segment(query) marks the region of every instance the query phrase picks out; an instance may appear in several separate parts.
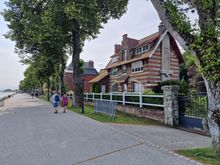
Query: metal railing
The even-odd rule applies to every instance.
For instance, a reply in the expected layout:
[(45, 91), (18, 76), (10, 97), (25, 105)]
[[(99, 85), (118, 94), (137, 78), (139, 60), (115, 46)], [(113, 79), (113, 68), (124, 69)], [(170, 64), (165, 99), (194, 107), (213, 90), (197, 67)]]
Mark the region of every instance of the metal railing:
[(121, 93), (84, 93), (84, 99), (88, 101), (102, 100), (106, 100), (113, 101), (117, 103), (120, 103), (124, 105), (139, 105), (140, 108), (144, 106), (159, 107), (164, 107), (163, 102), (163, 95), (145, 95), (141, 93), (130, 93), (125, 92)]
[(117, 116), (116, 115), (116, 103), (113, 101), (107, 101), (99, 100), (95, 100), (95, 113), (99, 112), (100, 113), (104, 113), (112, 116), (113, 117)]
[(198, 93), (200, 94), (188, 95), (184, 96), (180, 96), (178, 97), (179, 111), (179, 115), (188, 117), (197, 118), (205, 118), (207, 117), (208, 107), (208, 102), (207, 95), (202, 93)]

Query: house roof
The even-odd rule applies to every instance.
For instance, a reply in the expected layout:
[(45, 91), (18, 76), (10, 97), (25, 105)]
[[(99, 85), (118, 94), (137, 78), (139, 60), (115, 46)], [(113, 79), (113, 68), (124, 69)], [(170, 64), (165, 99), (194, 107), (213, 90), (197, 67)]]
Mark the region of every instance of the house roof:
[[(96, 69), (95, 68), (83, 67), (84, 68), (84, 72), (83, 75), (97, 75), (98, 73)], [(71, 62), (66, 68), (66, 69), (68, 72), (72, 72), (73, 71), (73, 67)]]
[(127, 75), (122, 75), (115, 81), (118, 83), (123, 83), (127, 80), (129, 76)]
[[(160, 36), (159, 32), (155, 32), (157, 33), (154, 33), (150, 35), (139, 40), (134, 39), (130, 38), (127, 39), (130, 41), (131, 46), (134, 46), (131, 48), (135, 48), (137, 47), (145, 45), (143, 44), (151, 43), (160, 37)], [(121, 52), (120, 51), (117, 53), (112, 55), (110, 58), (118, 56), (120, 56)]]
[(126, 61), (111, 63), (109, 62), (106, 67), (105, 69), (107, 69), (115, 67), (126, 64), (136, 61), (144, 59), (149, 57), (152, 51), (147, 51), (149, 52), (145, 52), (139, 55), (133, 57), (132, 59)]
[[(156, 41), (154, 45), (155, 46), (152, 46), (151, 50), (143, 53), (136, 56), (135, 56), (129, 60), (125, 61), (118, 62), (112, 63), (111, 64), (111, 60), (110, 60), (105, 69), (107, 69), (115, 67), (126, 64), (136, 61), (141, 60), (146, 58), (150, 58), (154, 53), (166, 34), (169, 32), (165, 31), (161, 36), (159, 33), (160, 32), (155, 33), (140, 40), (139, 41), (138, 45), (135, 48), (143, 45), (147, 43), (153, 43), (151, 42)], [(174, 51), (175, 50), (180, 61), (180, 63), (183, 63), (183, 58), (178, 46), (174, 38), (170, 35), (171, 37), (171, 42), (174, 47)]]
[(160, 36), (159, 32), (155, 32), (157, 33), (154, 33), (150, 35), (139, 40), (139, 42), (137, 46), (135, 47), (141, 46), (148, 43), (151, 43), (160, 37)]
[(96, 77), (89, 81), (89, 83), (96, 83), (100, 81), (106, 77), (108, 76), (108, 71), (104, 69), (102, 69), (99, 74), (99, 75), (96, 76)]
[(95, 68), (84, 68), (84, 72), (83, 75), (97, 75), (98, 73)]

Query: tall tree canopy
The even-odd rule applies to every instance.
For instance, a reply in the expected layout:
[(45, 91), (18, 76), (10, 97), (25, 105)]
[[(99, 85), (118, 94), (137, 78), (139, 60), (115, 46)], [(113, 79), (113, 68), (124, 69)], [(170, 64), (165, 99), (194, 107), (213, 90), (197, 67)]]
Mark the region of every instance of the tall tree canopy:
[[(161, 19), (170, 33), (177, 39), (184, 48), (188, 48), (197, 58), (197, 64), (202, 74), (205, 81), (208, 95), (209, 107), (208, 121), (211, 135), (212, 135), (212, 143), (215, 151), (220, 153), (220, 30), (220, 4), (219, 0), (151, 0), (159, 15)], [(198, 21), (194, 24), (191, 23), (190, 19), (187, 15), (188, 12), (192, 12), (198, 14)]]
[(97, 37), (97, 34), (99, 34), (99, 30), (102, 28), (102, 24), (107, 22), (110, 18), (120, 18), (124, 12), (125, 13), (128, 0), (114, 0), (110, 1), (94, 0), (84, 0), (80, 1), (76, 0), (66, 0), (62, 1), (58, 0), (48, 1), (47, 5), (47, 9), (43, 16), (43, 19), (45, 23), (51, 26), (57, 27), (66, 39), (65, 42), (66, 46), (71, 48), (72, 52), (73, 77), (74, 81), (74, 89), (75, 107), (79, 107), (82, 105), (83, 95), (83, 88), (82, 73), (80, 67), (80, 54), (85, 41), (85, 39)]
[[(60, 48), (58, 52), (61, 52), (70, 48), (72, 53), (72, 59), (74, 84), (75, 106), (78, 107), (82, 106), (83, 92), (82, 73), (80, 67), (80, 55), (84, 42), (88, 38), (95, 38), (102, 27), (103, 23), (107, 23), (108, 19), (116, 19), (120, 18), (127, 8), (128, 0), (112, 0), (110, 1), (96, 0), (39, 0), (10, 0), (7, 4), (8, 8), (4, 12), (5, 20), (9, 22), (9, 27), (11, 30), (6, 37), (8, 37), (16, 42), (16, 47), (21, 55), (23, 61), (33, 60), (40, 52), (45, 51), (45, 44), (51, 48)], [(65, 62), (62, 53), (60, 54), (56, 54), (56, 59), (60, 59), (57, 63), (65, 64)], [(50, 56), (53, 54), (49, 51), (43, 54)]]

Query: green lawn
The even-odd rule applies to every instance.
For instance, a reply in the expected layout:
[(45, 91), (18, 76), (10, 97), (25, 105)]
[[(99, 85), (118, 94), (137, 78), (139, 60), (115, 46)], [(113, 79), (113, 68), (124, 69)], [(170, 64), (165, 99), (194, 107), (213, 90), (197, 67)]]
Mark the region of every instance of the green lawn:
[(196, 149), (191, 149), (181, 150), (177, 151), (177, 153), (185, 156), (198, 161), (207, 165), (220, 165), (220, 154), (215, 154), (211, 148), (200, 148)]
[[(162, 125), (164, 124), (158, 121), (141, 117), (139, 117), (129, 114), (118, 111), (116, 113), (116, 117), (112, 117), (108, 115), (99, 113), (94, 113), (94, 107), (89, 106), (85, 106), (85, 113), (82, 115), (84, 115), (90, 118), (101, 122), (112, 123), (132, 124), (147, 125)], [(77, 109), (74, 109), (70, 103), (68, 106), (68, 109), (74, 112), (79, 113), (81, 114), (81, 108)], [(47, 96), (43, 95), (39, 97), (41, 99), (47, 101)]]
[[(85, 109), (85, 113), (82, 115), (84, 115), (95, 120), (102, 122), (117, 123), (132, 124), (149, 125), (162, 125), (162, 123), (158, 121), (144, 118), (138, 117), (125, 113), (117, 111), (116, 113), (116, 117), (112, 117), (108, 115), (99, 113), (94, 113), (94, 107), (88, 106), (86, 106)], [(81, 109), (75, 109), (70, 106), (68, 106), (68, 109), (74, 112), (81, 113)]]

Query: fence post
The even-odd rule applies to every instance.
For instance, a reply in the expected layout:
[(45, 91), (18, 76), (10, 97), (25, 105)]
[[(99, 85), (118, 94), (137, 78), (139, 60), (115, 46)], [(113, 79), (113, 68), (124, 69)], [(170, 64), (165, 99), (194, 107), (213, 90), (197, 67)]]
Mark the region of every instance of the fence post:
[(112, 93), (110, 93), (110, 101), (112, 101)]
[(102, 100), (102, 91), (100, 94), (100, 100)]
[(179, 86), (177, 85), (173, 85), (167, 86), (169, 85), (162, 87), (163, 91), (164, 99), (164, 118), (165, 124), (169, 125), (170, 126), (178, 126), (179, 122), (178, 105), (178, 94)]
[(125, 92), (123, 92), (123, 105), (125, 105)]
[(141, 105), (139, 105), (141, 109), (142, 107), (142, 92), (140, 92), (139, 95), (139, 104)]
[(93, 97), (93, 102), (95, 99), (94, 95), (96, 94), (92, 93)]

